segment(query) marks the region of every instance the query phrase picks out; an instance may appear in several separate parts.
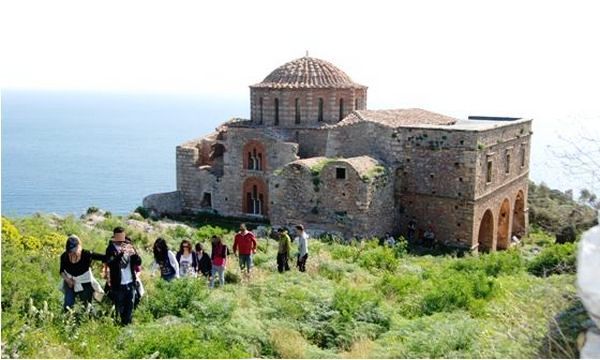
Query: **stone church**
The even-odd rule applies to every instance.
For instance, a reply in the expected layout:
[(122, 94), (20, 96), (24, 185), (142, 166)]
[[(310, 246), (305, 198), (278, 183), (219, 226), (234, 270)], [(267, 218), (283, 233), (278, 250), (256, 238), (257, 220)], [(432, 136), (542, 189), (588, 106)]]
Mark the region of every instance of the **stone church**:
[(250, 119), (232, 119), (219, 126), (215, 132), (179, 145), (176, 150), (177, 192), (150, 195), (144, 199), (144, 206), (161, 213), (210, 212), (222, 215), (267, 220), (274, 226), (302, 224), (315, 232), (332, 232), (348, 237), (382, 236), (386, 233), (406, 235), (408, 221), (416, 221), (418, 235), (431, 226), (438, 240), (452, 246), (460, 246), (482, 251), (507, 249), (512, 235), (522, 236), (527, 228), (527, 197), (532, 119), (473, 116), (466, 119), (459, 119), (417, 108), (373, 110), (367, 108), (367, 86), (356, 83), (345, 73), (329, 62), (307, 56), (287, 63), (274, 70), (261, 82), (250, 86)]

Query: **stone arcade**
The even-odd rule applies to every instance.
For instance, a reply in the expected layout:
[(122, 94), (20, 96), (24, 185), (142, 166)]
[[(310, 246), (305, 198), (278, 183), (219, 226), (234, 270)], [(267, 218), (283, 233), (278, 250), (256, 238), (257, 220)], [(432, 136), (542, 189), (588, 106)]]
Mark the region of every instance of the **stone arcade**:
[(420, 233), (431, 223), (439, 240), (448, 244), (486, 251), (508, 248), (511, 235), (523, 235), (528, 227), (527, 205), (531, 126), (531, 119), (483, 117), (455, 118), (419, 109), (367, 110), (367, 87), (353, 82), (347, 74), (328, 62), (310, 57), (303, 57), (278, 67), (260, 83), (250, 86), (251, 119), (231, 119), (218, 127), (214, 133), (182, 144), (176, 148), (177, 192), (151, 195), (144, 199), (144, 206), (162, 213), (210, 211), (225, 216), (261, 218), (276, 226), (302, 223), (313, 231), (336, 232), (348, 237), (380, 236), (386, 233), (406, 235), (407, 224), (414, 216)]

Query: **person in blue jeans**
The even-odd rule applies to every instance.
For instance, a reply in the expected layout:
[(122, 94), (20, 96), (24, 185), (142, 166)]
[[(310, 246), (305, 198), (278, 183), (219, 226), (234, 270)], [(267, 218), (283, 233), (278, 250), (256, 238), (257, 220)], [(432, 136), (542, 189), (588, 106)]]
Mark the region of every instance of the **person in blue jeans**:
[(152, 275), (159, 268), (160, 270), (162, 280), (168, 281), (168, 282), (180, 277), (179, 268), (179, 264), (174, 253), (168, 249), (168, 246), (166, 242), (163, 238), (158, 238), (155, 242), (153, 247), (154, 261), (152, 269)]
[(224, 286), (225, 282), (224, 274), (227, 263), (227, 256), (229, 252), (227, 246), (223, 243), (222, 238), (217, 236), (213, 236), (211, 241), (212, 245), (211, 258), (212, 262), (212, 266), (210, 284), (210, 288), (214, 287), (215, 278), (217, 274), (219, 277), (219, 282), (221, 286)]
[(75, 235), (70, 235), (67, 240), (64, 253), (60, 256), (60, 274), (63, 279), (64, 303), (63, 308), (66, 310), (73, 307), (77, 298), (87, 304), (91, 303), (95, 291), (101, 290), (90, 269), (92, 260), (104, 261), (105, 255), (82, 249), (81, 240)]
[(114, 235), (109, 246), (107, 248), (105, 258), (108, 270), (108, 285), (112, 294), (113, 301), (122, 325), (127, 325), (132, 322), (132, 318), (136, 294), (136, 290), (135, 283), (136, 279), (135, 268), (141, 266), (142, 260), (136, 251), (132, 244), (126, 242), (126, 236), (125, 231), (122, 227), (118, 227), (113, 230)]

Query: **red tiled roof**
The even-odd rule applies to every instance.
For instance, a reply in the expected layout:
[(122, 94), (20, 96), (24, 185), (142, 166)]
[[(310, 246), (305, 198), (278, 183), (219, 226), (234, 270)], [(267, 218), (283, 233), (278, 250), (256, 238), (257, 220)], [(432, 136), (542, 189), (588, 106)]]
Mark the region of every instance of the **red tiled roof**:
[(333, 126), (340, 126), (360, 122), (373, 122), (393, 127), (416, 125), (452, 125), (456, 123), (458, 119), (417, 108), (409, 109), (375, 110), (362, 110), (354, 111), (340, 122)]
[(365, 86), (353, 82), (349, 76), (341, 70), (329, 62), (320, 59), (309, 57), (303, 57), (287, 63), (279, 67), (272, 72), (260, 83), (250, 86), (253, 88), (286, 88), (290, 89), (297, 88), (365, 88)]

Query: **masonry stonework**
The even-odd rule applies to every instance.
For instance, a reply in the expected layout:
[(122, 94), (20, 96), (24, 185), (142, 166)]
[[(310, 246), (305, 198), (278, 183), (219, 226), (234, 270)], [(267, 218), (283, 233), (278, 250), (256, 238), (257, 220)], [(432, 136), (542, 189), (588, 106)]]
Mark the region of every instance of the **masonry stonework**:
[[(381, 236), (386, 233), (406, 235), (408, 221), (416, 221), (419, 234), (432, 227), (438, 240), (447, 244), (485, 251), (507, 249), (512, 235), (523, 236), (528, 224), (527, 194), (531, 133), (531, 119), (482, 117), (459, 119), (419, 109), (367, 110), (367, 87), (354, 82), (347, 75), (329, 62), (304, 56), (277, 68), (260, 83), (250, 86), (250, 119), (233, 119), (220, 125), (213, 134), (179, 145), (176, 150), (177, 174), (177, 192), (164, 194), (173, 211), (210, 212), (223, 215), (268, 220), (275, 226), (302, 224), (315, 231), (338, 233), (347, 238)], [(145, 204), (156, 206), (161, 203), (161, 194), (155, 194)]]

